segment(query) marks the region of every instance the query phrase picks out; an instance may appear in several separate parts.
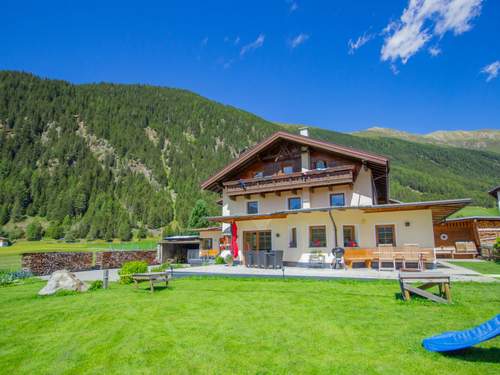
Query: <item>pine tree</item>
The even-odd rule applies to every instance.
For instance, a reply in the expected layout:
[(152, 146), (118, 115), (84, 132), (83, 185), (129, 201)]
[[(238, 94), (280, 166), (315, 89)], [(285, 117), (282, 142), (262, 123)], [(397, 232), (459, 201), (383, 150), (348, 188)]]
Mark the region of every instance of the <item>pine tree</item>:
[(0, 225), (2, 225), (6, 224), (9, 220), (10, 219), (8, 207), (6, 204), (0, 207)]
[(145, 227), (141, 225), (137, 232), (137, 236), (139, 239), (143, 239), (146, 238), (148, 233), (146, 228)]
[(195, 205), (192, 210), (189, 218), (188, 225), (189, 228), (197, 228), (208, 227), (210, 223), (206, 218), (209, 214), (206, 202), (200, 199), (196, 201)]
[(123, 220), (120, 225), (118, 229), (118, 233), (119, 237), (122, 241), (130, 241), (132, 238), (132, 232), (129, 222), (128, 224), (128, 220)]

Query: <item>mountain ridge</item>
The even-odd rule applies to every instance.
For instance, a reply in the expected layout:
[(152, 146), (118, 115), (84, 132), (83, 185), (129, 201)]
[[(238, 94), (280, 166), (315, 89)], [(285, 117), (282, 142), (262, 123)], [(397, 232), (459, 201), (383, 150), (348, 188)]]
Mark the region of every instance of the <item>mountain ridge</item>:
[[(44, 79), (25, 73), (2, 71), (0, 75), (0, 225), (17, 222), (27, 216), (43, 217), (52, 222), (62, 223), (78, 237), (109, 238), (119, 233), (122, 227), (185, 228), (192, 208), (197, 199), (206, 200), (210, 214), (217, 214), (220, 209), (215, 195), (200, 190), (200, 183), (243, 151), (280, 129), (297, 133), (299, 127), (273, 123), (245, 111), (216, 102), (185, 90), (144, 85), (125, 85), (104, 83), (75, 85), (64, 81)], [(386, 137), (357, 136), (309, 126), (311, 137), (388, 156), (391, 161), (391, 197), (404, 201), (414, 201), (471, 197), (476, 205), (493, 206), (493, 201), (486, 191), (500, 181), (500, 155), (488, 151), (463, 149)]]

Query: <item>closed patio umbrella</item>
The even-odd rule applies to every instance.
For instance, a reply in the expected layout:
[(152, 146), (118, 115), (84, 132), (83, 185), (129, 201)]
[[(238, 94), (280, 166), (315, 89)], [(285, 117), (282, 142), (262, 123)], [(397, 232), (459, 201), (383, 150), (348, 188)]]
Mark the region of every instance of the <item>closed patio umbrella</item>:
[(231, 241), (231, 245), (233, 252), (233, 257), (235, 260), (238, 256), (238, 252), (237, 235), (237, 227), (236, 222), (232, 222), (231, 225), (231, 230), (232, 236)]

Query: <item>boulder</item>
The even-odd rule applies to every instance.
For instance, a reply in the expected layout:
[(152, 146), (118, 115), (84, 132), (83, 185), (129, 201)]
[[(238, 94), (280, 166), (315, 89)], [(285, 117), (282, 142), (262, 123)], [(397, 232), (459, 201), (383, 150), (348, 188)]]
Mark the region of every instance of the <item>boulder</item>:
[(55, 293), (60, 290), (66, 290), (73, 291), (84, 292), (88, 290), (88, 286), (83, 282), (77, 278), (74, 274), (66, 270), (60, 270), (53, 272), (45, 287), (41, 289), (38, 293), (38, 295), (51, 295)]

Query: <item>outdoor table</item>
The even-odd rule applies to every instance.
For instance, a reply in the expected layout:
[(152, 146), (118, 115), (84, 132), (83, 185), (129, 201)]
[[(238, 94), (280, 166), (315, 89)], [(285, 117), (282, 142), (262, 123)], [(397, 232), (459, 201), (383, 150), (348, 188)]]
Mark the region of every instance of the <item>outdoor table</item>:
[[(415, 294), (439, 303), (447, 303), (451, 302), (450, 276), (439, 272), (430, 271), (416, 272), (401, 271), (399, 275), (399, 281), (402, 294), (404, 301), (411, 299), (410, 293)], [(434, 294), (427, 291), (430, 287), (438, 286), (439, 290), (439, 295)], [(418, 286), (409, 285), (410, 282), (419, 282), (424, 283)]]
[(133, 280), (136, 288), (138, 288), (138, 283), (141, 281), (149, 281), (150, 287), (151, 292), (154, 292), (154, 284), (162, 283), (165, 282), (165, 286), (168, 287), (168, 282), (171, 276), (166, 272), (156, 272), (140, 273), (136, 273), (131, 276)]

